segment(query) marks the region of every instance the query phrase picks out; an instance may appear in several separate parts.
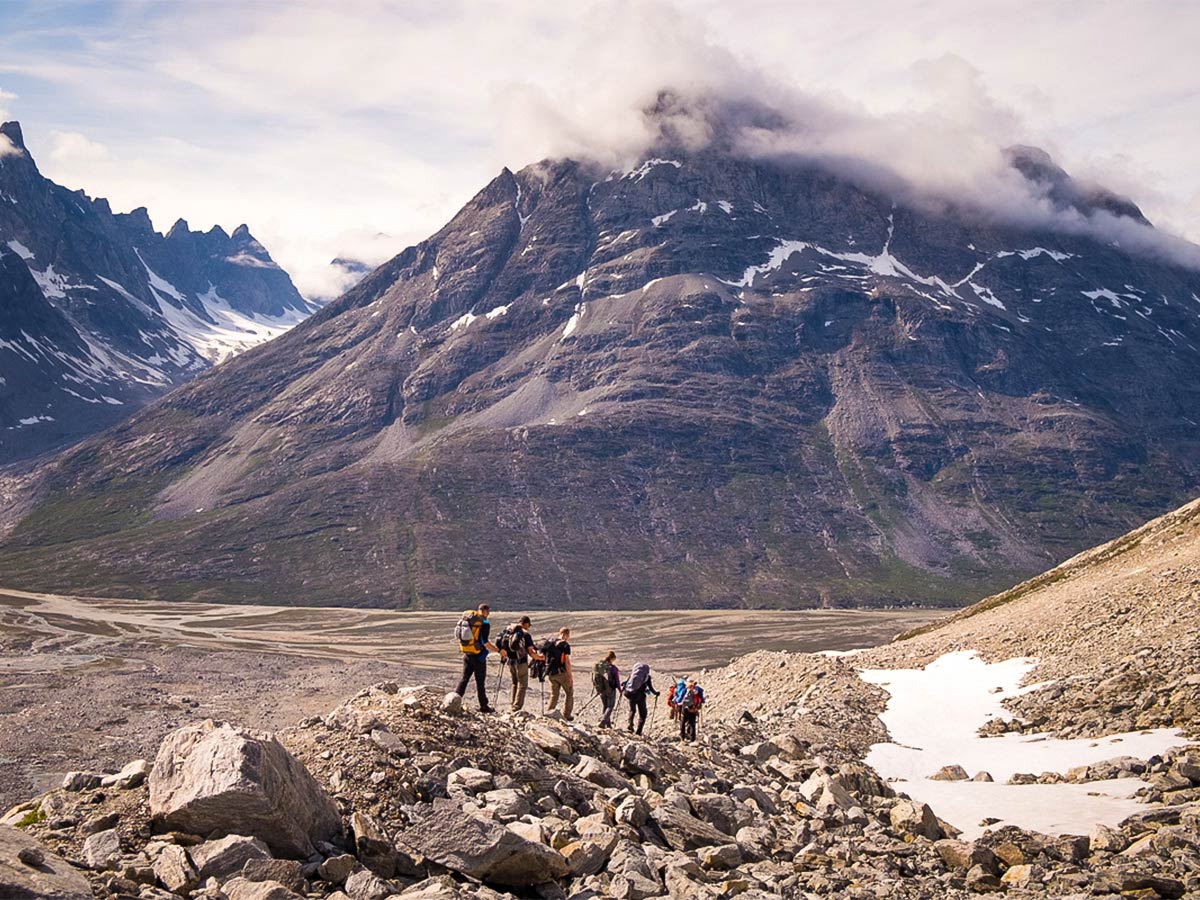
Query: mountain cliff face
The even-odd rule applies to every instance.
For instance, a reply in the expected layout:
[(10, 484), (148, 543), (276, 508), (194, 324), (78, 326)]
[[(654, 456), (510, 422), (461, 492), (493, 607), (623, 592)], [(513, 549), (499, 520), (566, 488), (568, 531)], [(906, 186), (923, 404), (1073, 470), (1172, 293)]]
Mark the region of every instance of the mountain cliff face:
[(0, 129), (15, 150), (0, 159), (0, 464), (35, 455), (100, 430), (217, 362), (284, 331), (312, 311), (290, 280), (243, 225), (230, 236), (217, 226), (207, 233), (193, 233), (181, 219), (165, 236), (155, 232), (144, 207), (128, 214), (113, 214), (106, 201), (66, 189), (42, 177), (24, 144), (19, 124), (10, 121)]
[[(408, 606), (456, 606), (488, 596), (516, 606), (779, 606), (961, 601), (982, 596), (1178, 504), (1200, 485), (1200, 274), (1079, 235), (994, 223), (964, 209), (928, 213), (802, 162), (752, 160), (714, 151), (649, 159), (622, 173), (564, 160), (501, 173), (435, 236), (403, 252), (293, 331), (198, 378), (125, 423), (70, 452), (12, 492), (0, 564), (12, 585), (181, 598)], [(1025, 177), (1046, 184), (1047, 203), (1142, 219), (1132, 202), (1080, 187), (1045, 158), (1023, 150), (1012, 161)]]

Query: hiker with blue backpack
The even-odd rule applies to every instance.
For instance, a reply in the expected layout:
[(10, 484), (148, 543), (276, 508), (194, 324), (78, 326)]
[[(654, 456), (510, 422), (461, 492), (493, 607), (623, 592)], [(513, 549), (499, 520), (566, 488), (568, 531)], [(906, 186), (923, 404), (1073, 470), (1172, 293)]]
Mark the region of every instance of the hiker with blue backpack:
[(681, 678), (676, 680), (676, 685), (669, 700), (672, 715), (680, 720), (680, 738), (684, 741), (696, 741), (697, 724), (705, 699), (704, 692), (693, 677), (685, 680)]
[(634, 667), (629, 677), (623, 686), (623, 692), (629, 704), (628, 732), (635, 732), (634, 720), (636, 715), (638, 719), (636, 730), (637, 735), (642, 735), (647, 716), (647, 707), (646, 694), (652, 694), (657, 698), (660, 693), (653, 687), (649, 664), (639, 662)]

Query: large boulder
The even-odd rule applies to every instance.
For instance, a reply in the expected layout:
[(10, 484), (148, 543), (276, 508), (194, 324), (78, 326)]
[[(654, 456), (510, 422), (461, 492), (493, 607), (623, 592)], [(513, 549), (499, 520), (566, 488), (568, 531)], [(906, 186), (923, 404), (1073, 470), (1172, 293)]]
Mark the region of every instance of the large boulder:
[(397, 845), (415, 851), (430, 860), (451, 870), (487, 882), (508, 887), (525, 887), (559, 879), (569, 872), (568, 864), (561, 854), (544, 845), (529, 841), (501, 825), (464, 812), (451, 803), (442, 802), (436, 805), (432, 812), (396, 837)]
[(27, 898), (42, 898), (46, 900), (92, 900), (93, 895), (86, 878), (63, 858), (42, 848), (37, 842), (16, 828), (0, 825), (0, 897)]
[(664, 804), (651, 811), (651, 818), (661, 831), (671, 849), (683, 851), (693, 850), (708, 846), (728, 844), (732, 837), (722, 832), (713, 826), (689, 813), (672, 805)]
[(901, 835), (919, 836), (935, 841), (945, 837), (943, 830), (932, 810), (928, 805), (910, 800), (900, 800), (890, 809), (889, 816), (893, 830)]
[(178, 729), (164, 739), (149, 779), (150, 812), (163, 827), (204, 835), (244, 834), (260, 838), (279, 856), (306, 857), (314, 853), (314, 842), (332, 839), (341, 829), (339, 814), (332, 801), (307, 770), (274, 737), (208, 721)]
[(198, 872), (199, 881), (204, 881), (211, 876), (221, 880), (240, 872), (248, 861), (253, 860), (269, 859), (270, 855), (267, 845), (258, 839), (240, 835), (229, 835), (222, 838), (202, 843), (190, 849), (190, 856)]

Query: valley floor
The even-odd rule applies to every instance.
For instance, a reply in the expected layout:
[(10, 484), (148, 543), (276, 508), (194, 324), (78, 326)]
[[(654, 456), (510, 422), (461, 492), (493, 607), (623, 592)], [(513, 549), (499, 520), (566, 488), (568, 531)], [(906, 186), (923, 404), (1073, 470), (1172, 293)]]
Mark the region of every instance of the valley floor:
[[(118, 767), (130, 756), (152, 755), (165, 733), (186, 723), (209, 717), (232, 721), (248, 727), (278, 730), (308, 716), (321, 715), (366, 684), (385, 679), (449, 687), (458, 675), (459, 659), (450, 636), (455, 614), (344, 609), (156, 603), (127, 600), (104, 600), (0, 590), (0, 810), (55, 785), (67, 769)], [(930, 610), (876, 611), (791, 611), (579, 612), (553, 617), (535, 614), (534, 636), (546, 636), (565, 623), (573, 629), (575, 657), (582, 670), (577, 704), (582, 710), (590, 696), (586, 671), (603, 651), (613, 647), (624, 670), (637, 659), (649, 660), (661, 677), (722, 665), (753, 650), (808, 652), (873, 646), (945, 614)], [(496, 614), (494, 632), (516, 614)], [(598, 718), (598, 703), (585, 712), (587, 722)], [(654, 729), (665, 732), (668, 722), (663, 714)], [(535, 683), (530, 708), (541, 706)]]

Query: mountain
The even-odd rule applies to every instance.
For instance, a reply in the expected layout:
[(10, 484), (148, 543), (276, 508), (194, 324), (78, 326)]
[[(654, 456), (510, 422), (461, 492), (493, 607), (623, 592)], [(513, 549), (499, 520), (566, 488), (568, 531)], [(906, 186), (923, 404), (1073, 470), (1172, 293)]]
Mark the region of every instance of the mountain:
[[(810, 161), (754, 159), (714, 149), (653, 155), (626, 172), (563, 159), (502, 172), (433, 237), (400, 253), (292, 331), (197, 378), (137, 415), (9, 487), (0, 565), (10, 586), (114, 595), (306, 604), (449, 607), (494, 597), (513, 607), (669, 607), (951, 603), (980, 598), (1200, 493), (1200, 273), (1077, 230), (1007, 223), (968, 207), (919, 206)], [(1042, 154), (1015, 149), (1011, 163), (1054, 207), (1149, 228), (1132, 202), (1077, 183)]]
[(0, 157), (0, 404), (0, 464), (35, 455), (103, 429), (217, 362), (285, 331), (313, 310), (244, 224), (229, 235), (217, 226), (206, 233), (192, 232), (182, 219), (164, 236), (155, 232), (144, 207), (127, 214), (113, 214), (107, 201), (67, 190), (43, 177), (26, 147), (18, 122), (0, 125), (10, 151)]

